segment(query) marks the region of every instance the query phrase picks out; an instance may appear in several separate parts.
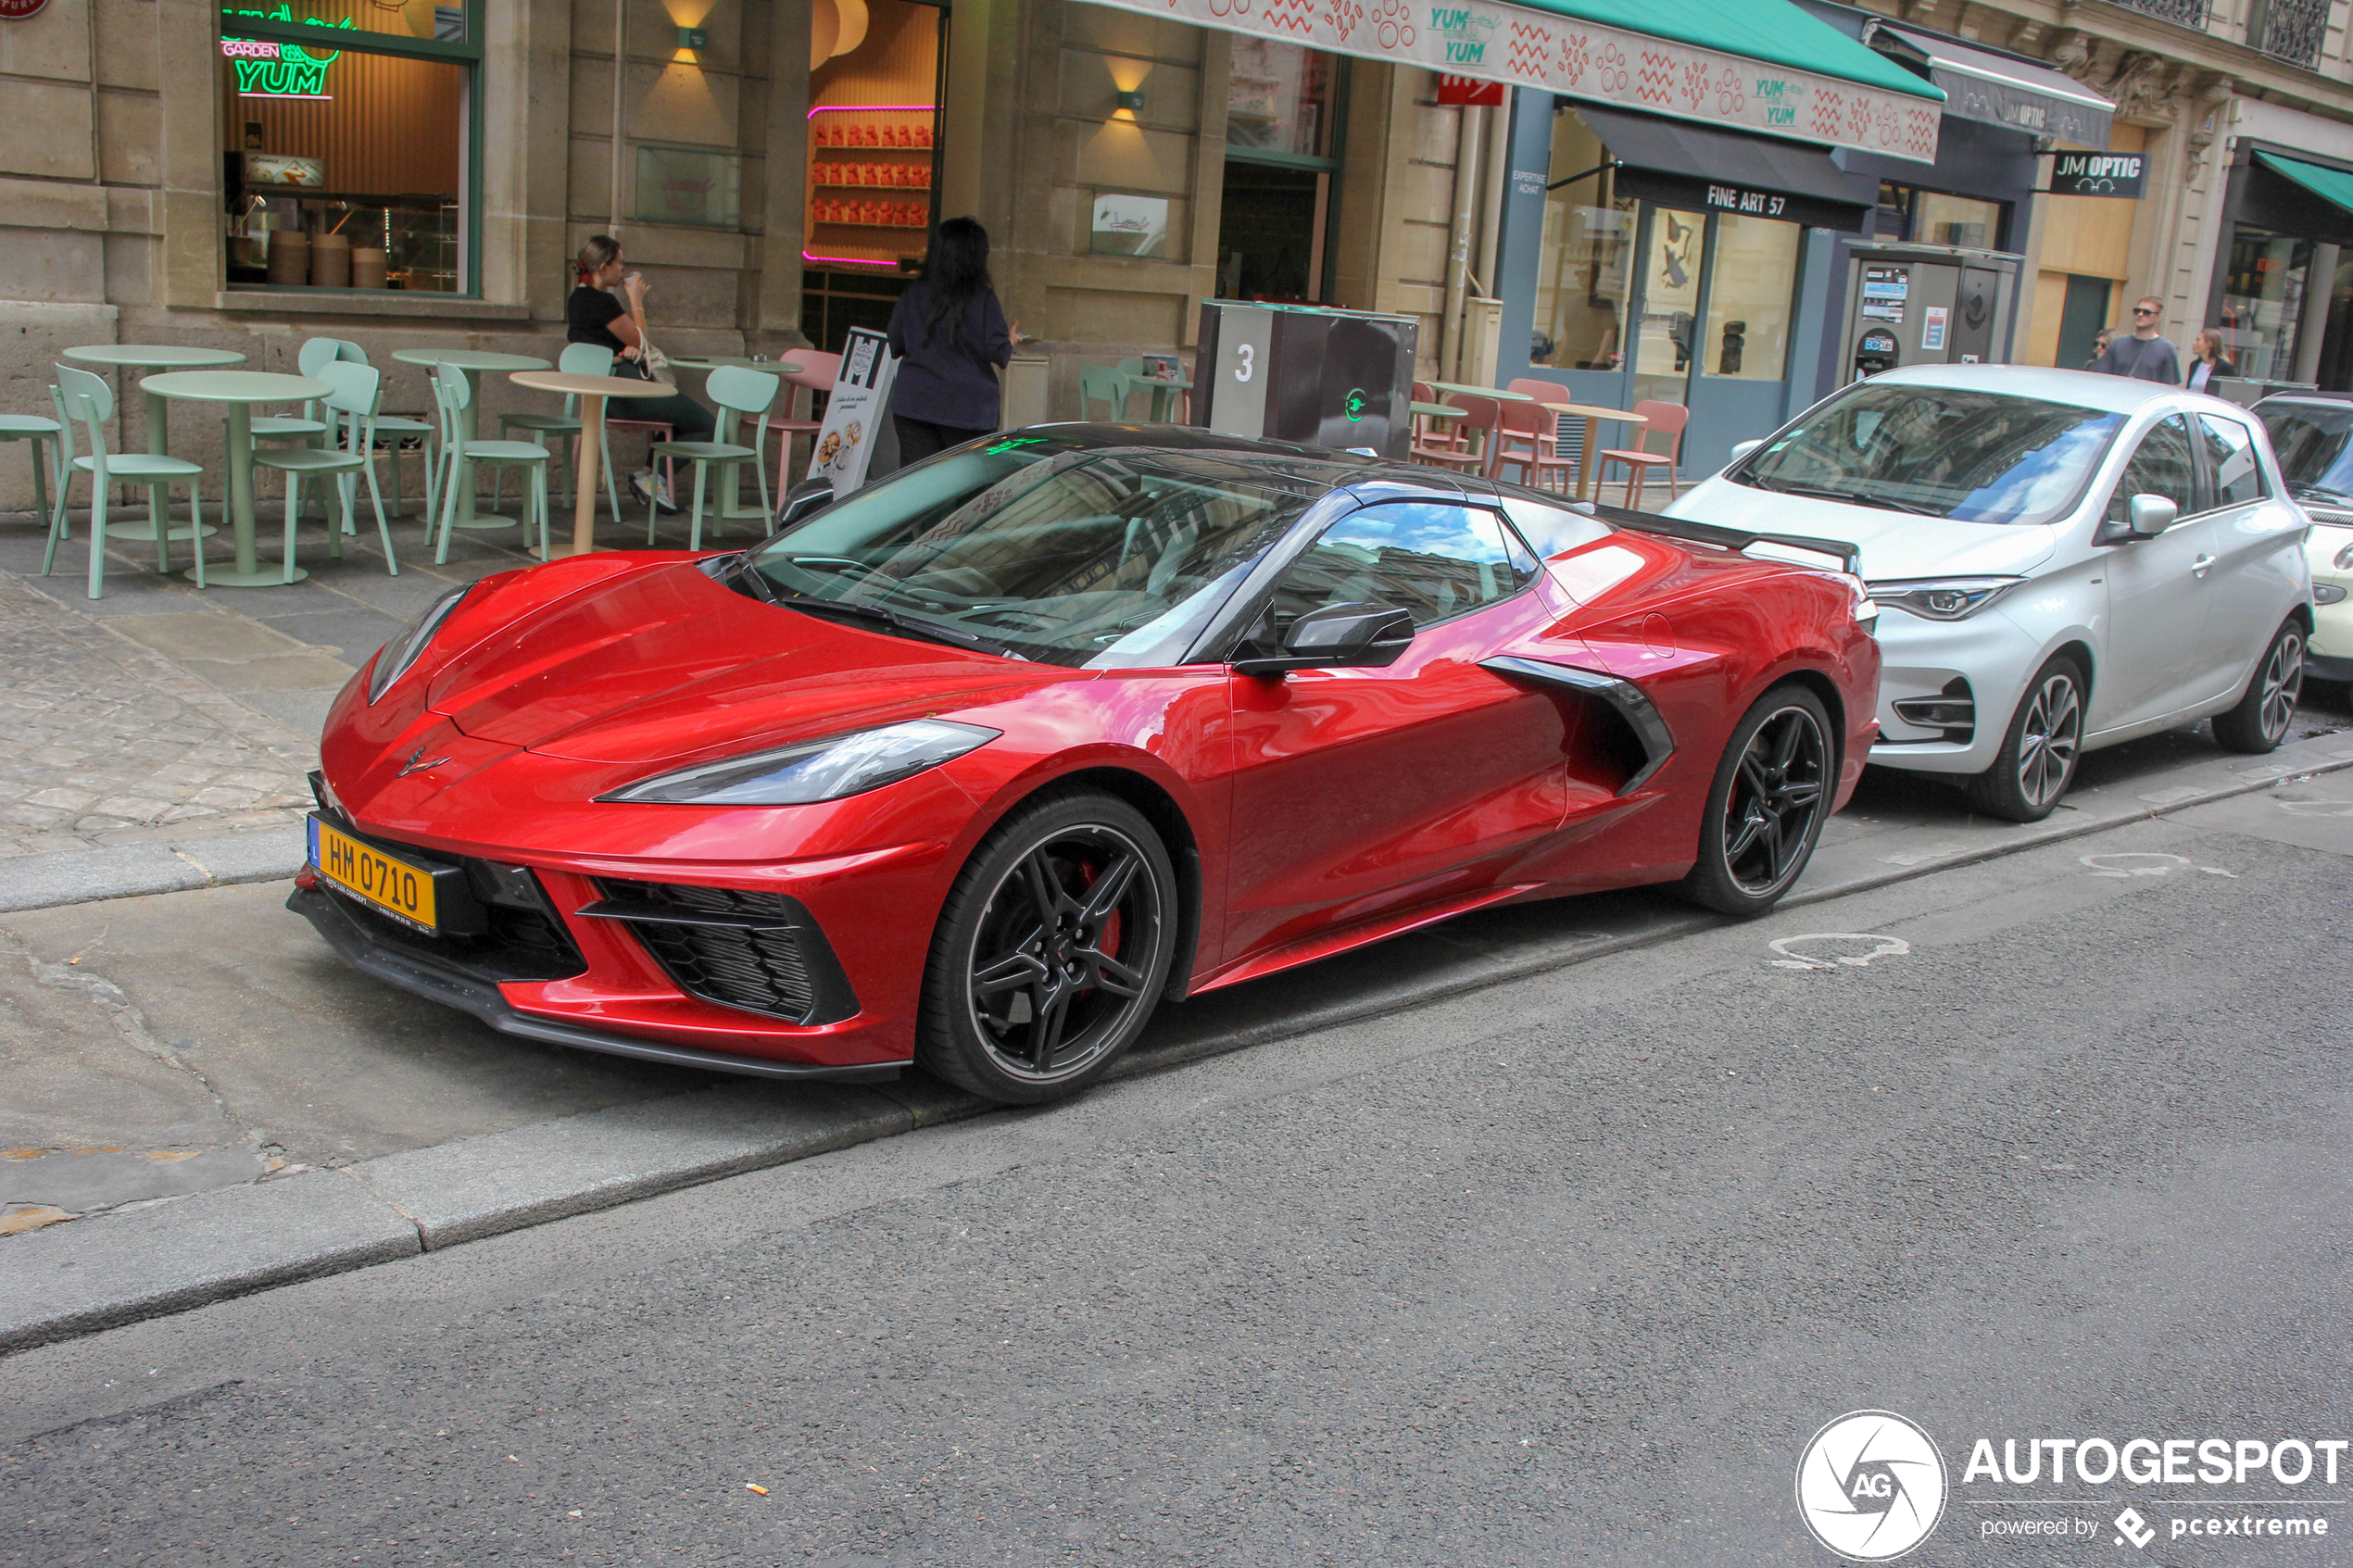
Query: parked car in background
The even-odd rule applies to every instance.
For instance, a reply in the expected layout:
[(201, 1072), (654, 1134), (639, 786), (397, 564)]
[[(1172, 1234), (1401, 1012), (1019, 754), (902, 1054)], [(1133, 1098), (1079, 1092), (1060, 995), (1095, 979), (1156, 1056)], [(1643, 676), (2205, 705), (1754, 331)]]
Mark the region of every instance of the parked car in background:
[(2353, 393), (2299, 392), (2264, 397), (2253, 409), (2267, 428), (2290, 491), (2312, 522), (2306, 550), (2314, 584), (2315, 625), (2307, 659), (2307, 674), (2332, 681), (2353, 682)]
[(2259, 420), (2222, 400), (2126, 378), (2006, 365), (1900, 369), (1846, 387), (1746, 452), (1669, 507), (1670, 514), (1741, 528), (1831, 537), (1856, 544), (1876, 603), (1883, 660), (1874, 764), (1963, 777), (1978, 809), (2020, 822), (2047, 816), (2070, 785), (2082, 753), (2211, 716), (2217, 741), (2236, 751), (2268, 752), (2288, 733), (2313, 624), (2312, 584), (2303, 548), (2307, 519), (2290, 496)]
[(1159, 1001), (1266, 975), (1484, 906), (1660, 882), (1715, 909), (1760, 914), (1793, 884), (1869, 747), (1879, 657), (1861, 582), (1842, 570), (1745, 558), (1722, 533), (1650, 517), (1625, 530), (1551, 498), (1421, 468), (1168, 427), (1059, 425), (1010, 433), (945, 453), (797, 519), (750, 551), (585, 555), (453, 589), (356, 675), (326, 718), (310, 863), (290, 901), (355, 966), (528, 1038), (774, 1077), (887, 1077), (913, 1061), (992, 1099), (1032, 1102), (1075, 1092), (1130, 1046)]

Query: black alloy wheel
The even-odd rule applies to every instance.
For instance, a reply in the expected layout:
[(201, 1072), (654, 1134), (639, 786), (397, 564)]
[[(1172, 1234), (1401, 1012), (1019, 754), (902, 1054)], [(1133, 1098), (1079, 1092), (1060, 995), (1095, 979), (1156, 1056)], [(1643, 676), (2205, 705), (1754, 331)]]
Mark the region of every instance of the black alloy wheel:
[(1991, 816), (2028, 824), (2049, 816), (2070, 785), (2081, 756), (2085, 719), (2085, 678), (2075, 659), (2062, 655), (2051, 659), (2028, 684), (1991, 768), (1969, 780), (1967, 792), (1973, 806)]
[(2288, 734), (2300, 696), (2305, 664), (2306, 635), (2300, 621), (2292, 616), (2275, 632), (2239, 700), (2229, 709), (2213, 716), (2215, 739), (2226, 749), (2249, 754), (2265, 754), (2276, 748)]
[(1747, 919), (1767, 912), (1790, 890), (1810, 859), (1834, 795), (1836, 763), (1829, 717), (1820, 700), (1803, 685), (1786, 684), (1765, 694), (1735, 727), (1711, 788), (1702, 825), (1699, 858), (1679, 888), (1687, 898), (1717, 911)]
[(916, 1057), (926, 1069), (973, 1092), (1003, 1103), (1034, 1103), (1069, 1095), (1101, 1075), (1140, 1033), (1158, 1003), (1171, 966), (1178, 911), (1175, 872), (1159, 836), (1139, 812), (1114, 797), (1089, 793), (1051, 796), (1020, 809), (992, 834), (963, 870), (943, 909), (928, 964)]

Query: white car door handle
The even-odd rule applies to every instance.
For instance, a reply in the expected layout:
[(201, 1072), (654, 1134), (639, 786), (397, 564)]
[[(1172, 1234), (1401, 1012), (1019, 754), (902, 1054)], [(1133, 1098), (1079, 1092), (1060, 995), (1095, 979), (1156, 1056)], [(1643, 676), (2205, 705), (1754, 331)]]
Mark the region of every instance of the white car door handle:
[(2191, 570), (2194, 577), (2202, 579), (2218, 558), (2208, 554), (2202, 554), (2196, 558)]

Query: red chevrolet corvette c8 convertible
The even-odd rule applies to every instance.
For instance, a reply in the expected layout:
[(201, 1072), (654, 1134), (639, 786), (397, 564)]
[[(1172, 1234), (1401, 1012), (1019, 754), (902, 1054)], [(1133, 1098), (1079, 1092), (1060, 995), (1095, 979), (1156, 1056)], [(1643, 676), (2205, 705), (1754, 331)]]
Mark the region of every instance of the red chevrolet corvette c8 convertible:
[(1663, 882), (1732, 915), (1768, 909), (1793, 884), (1870, 748), (1879, 660), (1863, 588), (1823, 546), (1613, 511), (1417, 467), (1165, 427), (1045, 426), (952, 450), (813, 511), (797, 499), (776, 534), (748, 552), (593, 554), (489, 577), (442, 597), (357, 674), (326, 720), (310, 860), (290, 901), (351, 964), (520, 1036), (778, 1078), (875, 1079), (913, 1063), (1001, 1102), (1046, 1100), (1091, 1082), (1137, 1038), (1158, 1002), (1249, 980), (1489, 905)]

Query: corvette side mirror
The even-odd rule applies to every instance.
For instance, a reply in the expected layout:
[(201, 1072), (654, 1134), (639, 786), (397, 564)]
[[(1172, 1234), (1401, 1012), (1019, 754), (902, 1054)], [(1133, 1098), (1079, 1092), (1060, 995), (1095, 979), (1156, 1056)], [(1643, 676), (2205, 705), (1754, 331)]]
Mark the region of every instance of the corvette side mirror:
[(1288, 671), (1326, 668), (1378, 668), (1393, 664), (1414, 639), (1415, 630), (1411, 613), (1400, 608), (1358, 602), (1327, 605), (1299, 617), (1286, 633), (1280, 655), (1235, 660), (1233, 667), (1238, 672), (1256, 676), (1278, 676)]
[(778, 508), (774, 532), (783, 532), (830, 506), (836, 498), (832, 483), (829, 479), (815, 478), (804, 482), (786, 494)]

